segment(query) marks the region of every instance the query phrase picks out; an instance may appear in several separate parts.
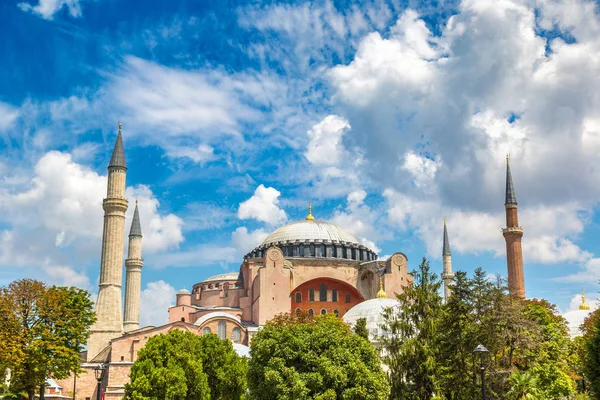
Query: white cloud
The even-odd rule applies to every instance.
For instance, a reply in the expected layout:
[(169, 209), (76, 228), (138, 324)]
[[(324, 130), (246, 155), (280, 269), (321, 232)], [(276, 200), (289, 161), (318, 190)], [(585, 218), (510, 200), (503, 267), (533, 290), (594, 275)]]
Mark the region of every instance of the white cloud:
[(63, 7), (67, 7), (70, 15), (73, 17), (79, 17), (82, 15), (80, 1), (78, 0), (39, 0), (38, 4), (34, 6), (26, 2), (18, 3), (18, 7), (24, 11), (30, 11), (41, 16), (43, 18), (49, 20), (53, 19), (54, 15)]
[(309, 139), (307, 150), (304, 154), (309, 161), (314, 165), (319, 166), (337, 166), (341, 161), (345, 151), (342, 141), (343, 133), (351, 127), (344, 118), (334, 115), (329, 115), (320, 122), (316, 124), (307, 132)]
[(161, 280), (153, 282), (149, 282), (144, 290), (142, 290), (140, 308), (140, 327), (150, 326), (148, 325), (157, 326), (165, 325), (168, 321), (168, 308), (174, 304), (176, 291), (171, 285)]
[(238, 217), (241, 219), (248, 219), (252, 218), (264, 222), (271, 225), (282, 224), (287, 220), (287, 215), (283, 209), (279, 208), (279, 197), (281, 193), (274, 188), (270, 187), (266, 188), (262, 183), (256, 189), (252, 197), (245, 201), (239, 204)]
[(270, 233), (263, 229), (257, 229), (253, 231), (248, 231), (247, 227), (238, 227), (232, 234), (232, 245), (236, 250), (238, 255), (241, 256), (246, 254), (251, 251), (256, 247), (260, 245), (269, 234)]
[(196, 148), (181, 146), (173, 148), (167, 150), (167, 155), (172, 158), (188, 158), (196, 163), (203, 164), (210, 161), (215, 160), (214, 147), (204, 144), (199, 144)]
[(11, 127), (19, 116), (19, 109), (12, 106), (6, 103), (0, 102), (0, 131), (6, 130)]

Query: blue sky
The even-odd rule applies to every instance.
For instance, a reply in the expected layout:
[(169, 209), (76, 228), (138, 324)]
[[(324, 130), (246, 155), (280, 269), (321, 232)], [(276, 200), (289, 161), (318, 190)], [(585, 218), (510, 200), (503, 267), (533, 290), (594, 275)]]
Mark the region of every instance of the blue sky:
[(425, 255), (441, 273), (442, 220), (447, 215), (455, 271), (482, 267), (492, 274), (506, 274), (503, 236), (505, 154), (509, 151), (522, 224), (527, 295), (554, 301), (563, 312), (577, 304), (582, 287), (595, 299), (600, 276), (599, 217), (596, 211), (600, 198), (600, 66), (595, 55), (600, 51), (600, 20), (594, 2), (466, 0), (462, 2), (371, 1), (261, 2), (223, 1), (7, 0), (0, 3), (0, 147), (0, 284), (28, 276), (60, 284), (74, 284), (96, 292), (106, 173), (118, 121), (122, 121), (128, 168), (128, 198), (140, 200), (144, 247), (142, 323), (162, 323), (176, 291), (217, 273), (237, 270), (244, 254), (280, 225), (306, 217), (306, 203), (312, 199), (315, 217), (341, 225), (384, 256), (403, 251), (414, 268)]

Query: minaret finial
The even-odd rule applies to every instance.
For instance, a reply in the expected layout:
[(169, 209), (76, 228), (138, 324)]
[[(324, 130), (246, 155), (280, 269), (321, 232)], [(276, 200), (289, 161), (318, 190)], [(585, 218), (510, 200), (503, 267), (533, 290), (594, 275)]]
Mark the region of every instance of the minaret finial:
[(311, 201), (309, 201), (308, 208), (308, 214), (306, 218), (306, 220), (314, 220), (314, 218), (312, 214), (312, 205)]
[(581, 305), (579, 306), (579, 310), (590, 310), (590, 308), (588, 304), (586, 304), (585, 300), (585, 296), (583, 288), (582, 290), (582, 296)]
[(506, 156), (506, 162), (508, 166), (510, 158), (510, 153), (507, 153)]
[(379, 290), (377, 294), (376, 295), (377, 298), (387, 298), (387, 295), (383, 288), (383, 283), (380, 275), (379, 280)]
[(118, 130), (120, 134), (122, 129), (122, 124), (119, 120), (118, 125)]

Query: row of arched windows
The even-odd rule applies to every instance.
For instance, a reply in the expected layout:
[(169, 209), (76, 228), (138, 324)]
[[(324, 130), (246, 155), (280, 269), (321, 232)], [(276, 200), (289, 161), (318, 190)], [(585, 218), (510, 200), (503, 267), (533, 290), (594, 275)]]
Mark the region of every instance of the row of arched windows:
[[(327, 298), (327, 288), (325, 284), (321, 284), (319, 290), (319, 301), (324, 302), (328, 301)], [(308, 292), (308, 302), (315, 302), (315, 289), (310, 288)], [(331, 294), (331, 302), (338, 302), (338, 289), (332, 289)], [(295, 299), (296, 303), (302, 303), (302, 292), (295, 292)], [(351, 298), (350, 294), (346, 294), (345, 300), (347, 304), (351, 302)]]
[[(217, 334), (220, 339), (225, 339), (227, 335), (226, 332), (227, 325), (225, 321), (219, 321), (217, 328)], [(239, 327), (235, 327), (232, 331), (231, 336), (231, 340), (236, 343), (241, 342), (241, 330)], [(207, 326), (202, 329), (202, 334), (212, 334), (211, 328)]]
[[(310, 316), (314, 316), (314, 310), (311, 308), (309, 308), (308, 311), (308, 315)], [(339, 311), (338, 309), (334, 309), (333, 312), (338, 318), (340, 315)], [(325, 309), (321, 309), (320, 312), (321, 315), (325, 315), (327, 312), (327, 310)], [(301, 309), (300, 308), (296, 308), (296, 313), (301, 313)]]

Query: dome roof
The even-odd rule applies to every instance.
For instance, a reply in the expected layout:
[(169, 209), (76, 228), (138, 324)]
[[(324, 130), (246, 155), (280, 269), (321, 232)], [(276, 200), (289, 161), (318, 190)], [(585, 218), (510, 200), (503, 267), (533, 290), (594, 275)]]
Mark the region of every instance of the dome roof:
[(250, 358), (250, 347), (237, 343), (233, 343), (232, 342), (233, 348), (239, 357), (245, 357)]
[(180, 290), (175, 294), (180, 295), (186, 295), (191, 293), (186, 289), (184, 288)]
[(221, 281), (227, 281), (234, 280), (234, 281), (238, 279), (239, 273), (237, 272), (229, 272), (227, 273), (220, 274), (212, 276), (211, 276), (202, 281), (202, 282)]
[(580, 310), (582, 309), (568, 312), (563, 315), (568, 324), (569, 329), (569, 333), (572, 338), (583, 335), (579, 328), (592, 311), (590, 310)]
[(343, 321), (349, 324), (353, 329), (358, 319), (365, 318), (367, 322), (366, 326), (369, 332), (370, 338), (372, 341), (374, 336), (379, 336), (385, 333), (381, 328), (381, 325), (384, 321), (382, 313), (387, 308), (400, 305), (398, 299), (386, 298), (376, 298), (361, 302), (349, 310), (343, 317)]
[(284, 242), (315, 242), (338, 243), (345, 243), (361, 245), (357, 238), (340, 227), (323, 221), (309, 220), (301, 220), (301, 221), (290, 223), (279, 228), (270, 234), (262, 243), (260, 247), (269, 247), (278, 243)]

